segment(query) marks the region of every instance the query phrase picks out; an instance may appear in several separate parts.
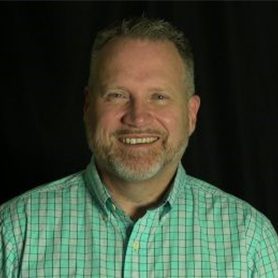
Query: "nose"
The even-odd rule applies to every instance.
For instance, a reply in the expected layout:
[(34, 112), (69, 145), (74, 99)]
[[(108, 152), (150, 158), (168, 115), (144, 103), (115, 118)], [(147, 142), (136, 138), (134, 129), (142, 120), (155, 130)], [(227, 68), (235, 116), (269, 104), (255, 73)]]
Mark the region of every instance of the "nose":
[(134, 99), (132, 99), (129, 103), (127, 108), (122, 118), (122, 122), (126, 125), (133, 127), (141, 127), (146, 126), (149, 122), (151, 118), (151, 110), (148, 104), (142, 100)]

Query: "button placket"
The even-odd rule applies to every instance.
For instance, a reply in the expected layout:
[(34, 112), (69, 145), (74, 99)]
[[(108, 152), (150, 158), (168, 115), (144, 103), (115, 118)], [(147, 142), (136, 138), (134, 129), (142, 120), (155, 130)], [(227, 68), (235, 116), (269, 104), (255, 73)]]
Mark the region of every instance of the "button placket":
[(146, 259), (148, 255), (149, 242), (151, 235), (158, 225), (159, 219), (159, 214), (157, 210), (153, 210), (147, 212), (144, 217), (140, 218), (134, 225), (129, 238), (127, 241), (124, 264), (123, 266), (124, 270), (123, 273), (124, 273), (123, 277), (137, 277), (136, 274), (140, 273), (142, 267), (145, 272), (145, 267), (147, 263)]

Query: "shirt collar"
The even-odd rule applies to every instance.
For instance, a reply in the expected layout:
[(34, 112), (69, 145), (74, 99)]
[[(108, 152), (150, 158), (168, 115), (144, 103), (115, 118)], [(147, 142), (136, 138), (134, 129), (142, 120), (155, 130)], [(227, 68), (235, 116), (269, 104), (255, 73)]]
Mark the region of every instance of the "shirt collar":
[(187, 177), (185, 169), (183, 167), (181, 162), (180, 162), (176, 172), (176, 174), (172, 183), (172, 185), (169, 193), (166, 200), (170, 205), (172, 208), (179, 198), (184, 196), (184, 194), (182, 194), (182, 190), (183, 192), (185, 188), (185, 184), (187, 183)]
[(85, 171), (85, 177), (87, 186), (90, 192), (99, 202), (102, 208), (107, 212), (107, 206), (106, 208), (107, 201), (112, 198), (111, 197), (108, 191), (102, 182), (97, 170), (95, 162), (94, 156), (92, 156), (91, 160), (87, 167)]
[[(108, 191), (102, 182), (97, 170), (95, 162), (94, 156), (92, 156), (91, 160), (87, 167), (85, 171), (85, 178), (87, 182), (87, 185), (90, 191), (98, 200), (103, 209), (107, 212), (107, 200), (111, 201), (111, 197)], [(174, 206), (178, 198), (179, 198), (185, 195), (182, 192), (186, 183), (187, 177), (186, 173), (183, 167), (181, 162), (180, 162), (168, 194), (165, 197), (160, 204), (159, 207), (170, 205), (170, 209)]]

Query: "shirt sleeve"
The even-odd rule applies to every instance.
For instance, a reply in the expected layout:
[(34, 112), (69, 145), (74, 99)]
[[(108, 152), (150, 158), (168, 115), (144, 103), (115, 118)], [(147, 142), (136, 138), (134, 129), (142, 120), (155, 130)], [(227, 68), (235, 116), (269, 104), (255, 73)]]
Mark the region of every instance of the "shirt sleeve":
[(251, 275), (248, 276), (251, 278), (278, 278), (278, 237), (276, 232), (271, 224), (268, 219), (262, 216), (262, 226), (260, 229), (257, 225), (257, 231), (255, 231), (251, 240), (250, 246), (251, 246), (250, 250), (252, 250), (252, 263), (249, 264), (249, 268)]
[(12, 278), (17, 277), (16, 270), (17, 266), (16, 251), (16, 246), (14, 243), (14, 234), (13, 229), (10, 229), (8, 223), (10, 223), (11, 218), (10, 218), (8, 213), (4, 213), (0, 207), (0, 277), (3, 278)]

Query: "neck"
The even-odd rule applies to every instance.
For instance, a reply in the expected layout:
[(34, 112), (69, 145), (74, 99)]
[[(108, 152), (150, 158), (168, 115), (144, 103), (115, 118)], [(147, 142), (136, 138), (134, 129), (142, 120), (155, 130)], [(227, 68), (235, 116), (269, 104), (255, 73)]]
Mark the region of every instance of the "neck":
[(171, 169), (163, 169), (163, 174), (157, 175), (150, 179), (142, 181), (133, 182), (125, 181), (120, 178), (107, 173), (107, 172), (100, 170), (102, 178), (104, 183), (109, 191), (114, 202), (130, 217), (135, 220), (143, 216), (147, 210), (158, 205), (168, 192), (172, 180), (175, 174), (177, 166)]

